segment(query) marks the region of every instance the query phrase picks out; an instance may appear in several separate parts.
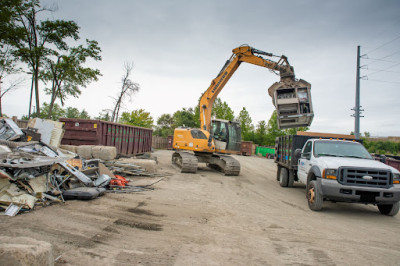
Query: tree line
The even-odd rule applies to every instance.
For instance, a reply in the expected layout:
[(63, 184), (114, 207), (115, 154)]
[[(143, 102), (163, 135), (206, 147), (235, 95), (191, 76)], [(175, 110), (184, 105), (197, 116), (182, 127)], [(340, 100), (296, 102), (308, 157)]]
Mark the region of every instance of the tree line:
[[(264, 120), (260, 121), (254, 127), (253, 121), (249, 113), (244, 106), (237, 117), (236, 117), (233, 110), (229, 106), (227, 102), (223, 101), (218, 97), (213, 104), (212, 116), (218, 119), (220, 119), (239, 122), (241, 127), (242, 139), (244, 141), (252, 141), (258, 145), (267, 146), (274, 146), (276, 137), (291, 134), (296, 134), (297, 131), (305, 131), (309, 129), (306, 127), (286, 129), (283, 130), (278, 128), (276, 111), (273, 112), (268, 122)], [(200, 119), (199, 106), (192, 108), (184, 108), (172, 114), (164, 114), (159, 117), (155, 126), (154, 135), (165, 137), (172, 135), (175, 128), (180, 127), (189, 127), (200, 128), (200, 124), (199, 117)]]

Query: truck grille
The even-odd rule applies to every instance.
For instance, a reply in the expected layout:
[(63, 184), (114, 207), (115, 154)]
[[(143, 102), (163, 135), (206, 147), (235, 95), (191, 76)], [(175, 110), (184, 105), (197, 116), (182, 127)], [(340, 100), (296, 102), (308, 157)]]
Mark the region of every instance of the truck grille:
[(390, 187), (392, 184), (392, 178), (390, 170), (383, 170), (364, 168), (349, 168), (343, 167), (339, 169), (338, 182), (344, 185), (355, 186), (381, 187)]

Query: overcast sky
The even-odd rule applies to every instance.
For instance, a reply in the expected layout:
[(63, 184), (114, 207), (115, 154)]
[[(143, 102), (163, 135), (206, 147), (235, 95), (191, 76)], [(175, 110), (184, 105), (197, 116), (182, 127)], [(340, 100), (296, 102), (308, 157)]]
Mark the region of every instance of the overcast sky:
[[(309, 131), (340, 133), (347, 134), (354, 130), (354, 120), (351, 109), (355, 106), (356, 59), (357, 44), (361, 46), (361, 54), (367, 54), (360, 62), (365, 66), (361, 71), (361, 76), (368, 76), (368, 80), (361, 80), (361, 105), (364, 110), (360, 125), (360, 132), (368, 131), (374, 136), (400, 136), (400, 1), (396, 0), (349, 0), (321, 1), (317, 0), (243, 1), (232, 0), (212, 1), (166, 0), (128, 1), (90, 0), (42, 1), (43, 5), (56, 3), (58, 9), (52, 16), (57, 19), (74, 20), (80, 27), (81, 43), (87, 38), (97, 40), (102, 50), (103, 61), (91, 62), (87, 66), (100, 69), (102, 75), (99, 80), (82, 89), (82, 94), (79, 99), (69, 98), (65, 105), (87, 110), (92, 117), (97, 116), (102, 109), (110, 109), (114, 105), (111, 96), (115, 96), (120, 88), (124, 62), (134, 62), (132, 80), (140, 85), (140, 90), (131, 101), (125, 104), (126, 111), (142, 108), (151, 113), (155, 120), (163, 113), (173, 113), (183, 107), (194, 107), (202, 93), (206, 90), (232, 52), (233, 48), (246, 44), (263, 51), (286, 55), (295, 69), (296, 77), (310, 82), (315, 116)], [(229, 104), (237, 116), (242, 108), (246, 107), (255, 125), (262, 120), (268, 121), (274, 109), (271, 99), (267, 92), (268, 87), (280, 78), (266, 69), (243, 63), (219, 95), (221, 99)], [(3, 98), (3, 111), (8, 115), (22, 115), (28, 113), (29, 91), (29, 81), (27, 85)], [(43, 95), (41, 101), (49, 101), (49, 96)]]

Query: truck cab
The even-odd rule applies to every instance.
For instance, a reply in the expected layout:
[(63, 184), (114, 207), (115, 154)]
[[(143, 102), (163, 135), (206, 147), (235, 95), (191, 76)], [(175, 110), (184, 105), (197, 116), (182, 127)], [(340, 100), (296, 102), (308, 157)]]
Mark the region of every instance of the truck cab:
[(312, 210), (317, 210), (321, 209), (323, 200), (347, 202), (355, 202), (378, 205), (379, 210), (385, 214), (395, 215), (399, 211), (400, 191), (400, 174), (397, 169), (374, 160), (362, 144), (353, 141), (312, 139), (306, 142), (302, 150), (298, 163), (297, 177), (299, 181), (307, 186), (307, 197), (309, 205)]

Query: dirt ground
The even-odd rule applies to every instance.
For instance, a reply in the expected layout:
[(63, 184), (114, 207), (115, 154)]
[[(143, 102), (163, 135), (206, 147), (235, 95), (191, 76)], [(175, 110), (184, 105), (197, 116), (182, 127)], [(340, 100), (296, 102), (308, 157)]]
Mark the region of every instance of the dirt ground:
[[(172, 151), (158, 151), (154, 153), (158, 158), (158, 173), (172, 174), (153, 186), (156, 190), (126, 194), (109, 194), (91, 201), (70, 201), (63, 205), (54, 205), (13, 217), (0, 216), (1, 234), (7, 236), (24, 236), (50, 242), (54, 248), (54, 257), (58, 259), (55, 265), (285, 265), (289, 264), (308, 265), (400, 265), (400, 216), (388, 217), (380, 215), (376, 207), (356, 204), (326, 203), (322, 212), (309, 211), (305, 197), (305, 186), (298, 184), (293, 188), (281, 188), (276, 180), (276, 167), (273, 161), (264, 158), (237, 156), (243, 166), (239, 177), (227, 177), (202, 165), (197, 174), (181, 174), (169, 164)], [(155, 182), (158, 178), (141, 178), (132, 185)]]

